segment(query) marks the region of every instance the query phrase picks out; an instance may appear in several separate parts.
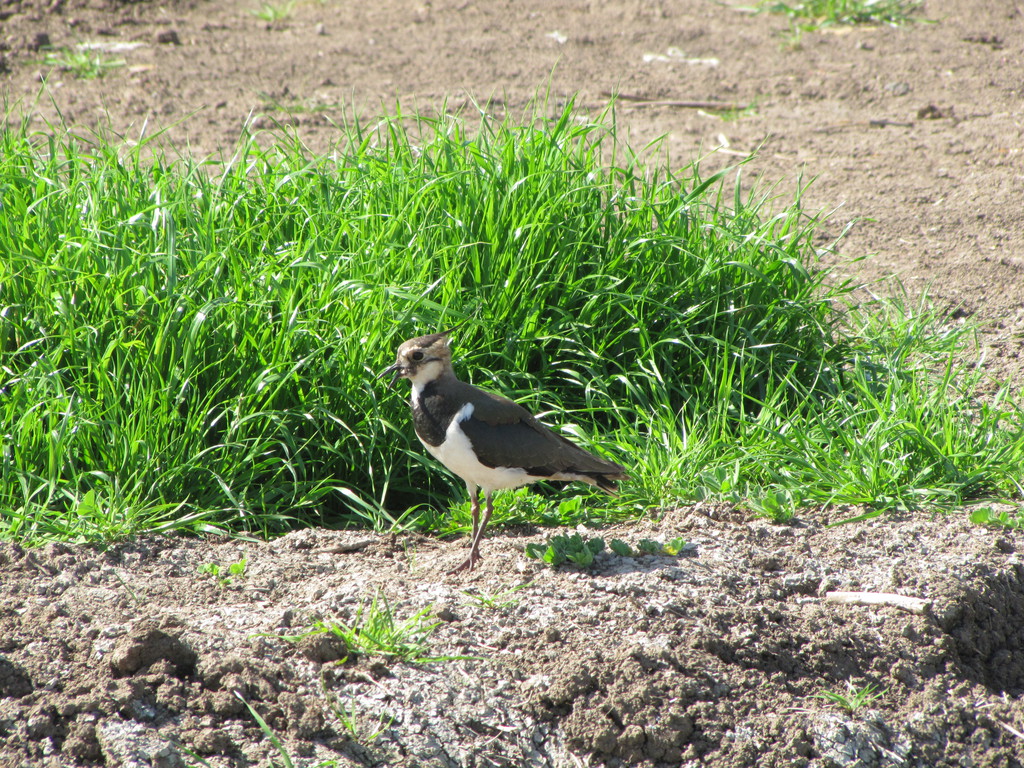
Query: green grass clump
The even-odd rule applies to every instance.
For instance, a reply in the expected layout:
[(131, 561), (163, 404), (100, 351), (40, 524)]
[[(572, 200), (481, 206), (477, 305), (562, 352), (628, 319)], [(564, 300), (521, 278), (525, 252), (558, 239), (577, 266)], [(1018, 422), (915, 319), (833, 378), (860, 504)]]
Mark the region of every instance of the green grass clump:
[(289, 19), (293, 15), (295, 4), (294, 0), (276, 4), (263, 1), (258, 9), (250, 9), (250, 13), (256, 17), (270, 24), (278, 24)]
[(336, 621), (315, 621), (310, 631), (300, 635), (286, 636), (287, 640), (298, 641), (314, 635), (332, 633), (344, 642), (349, 654), (355, 656), (380, 656), (415, 663), (425, 663), (451, 659), (455, 657), (434, 657), (428, 655), (430, 637), (442, 621), (431, 621), (428, 617), (432, 609), (428, 607), (417, 612), (405, 620), (397, 620), (386, 597), (374, 596), (368, 607), (364, 602), (360, 604), (351, 623)]
[(845, 692), (823, 689), (812, 697), (826, 701), (852, 715), (879, 700), (887, 693), (887, 689), (879, 690), (878, 686), (872, 683), (866, 683), (862, 688), (856, 688), (851, 681), (847, 681)]
[(567, 562), (586, 568), (592, 564), (596, 555), (605, 550), (605, 541), (599, 537), (589, 537), (585, 539), (578, 533), (571, 535), (555, 535), (547, 542), (543, 544), (531, 543), (527, 545), (524, 552), (527, 557), (540, 560), (551, 567), (556, 567)]
[(43, 61), (45, 65), (52, 66), (69, 73), (77, 79), (94, 79), (104, 76), (109, 70), (125, 66), (126, 60), (107, 56), (98, 51), (79, 48), (75, 49), (58, 49), (47, 53)]
[[(108, 539), (147, 530), (278, 532), (298, 523), (392, 525), (399, 521), (441, 526), (438, 512), (465, 491), (428, 457), (414, 438), (405, 397), (374, 379), (403, 339), (468, 320), (452, 340), (462, 377), (520, 400), (569, 437), (626, 465), (631, 477), (619, 495), (558, 503), (553, 518), (613, 520), (696, 498), (762, 499), (768, 513), (800, 504), (857, 503), (876, 511), (1016, 493), (1024, 445), (1018, 408), (1003, 394), (979, 401), (980, 374), (961, 362), (966, 338), (926, 312), (887, 305), (843, 313), (848, 286), (828, 284), (813, 244), (818, 223), (796, 200), (773, 211), (769, 195), (726, 186), (730, 171), (705, 177), (696, 163), (677, 171), (641, 162), (617, 137), (611, 115), (585, 120), (570, 104), (551, 118), (499, 121), (482, 114), (473, 133), (459, 117), (395, 116), (368, 127), (342, 125), (336, 153), (311, 157), (298, 142), (280, 141), (267, 149), (248, 136), (226, 160), (167, 159), (142, 140), (131, 145), (7, 129), (0, 139), (0, 536), (22, 539)], [(522, 495), (504, 494), (495, 518), (531, 515)]]
[(209, 575), (216, 579), (218, 584), (223, 587), (229, 586), (234, 579), (239, 579), (245, 576), (247, 565), (247, 558), (243, 558), (226, 566), (216, 563), (205, 563), (200, 566), (198, 570), (200, 574)]
[(855, 24), (879, 24), (898, 25), (912, 21), (911, 14), (922, 5), (921, 0), (803, 0), (799, 2), (786, 2), (782, 0), (766, 0), (759, 9), (788, 16), (795, 23), (810, 25), (810, 28), (832, 25)]

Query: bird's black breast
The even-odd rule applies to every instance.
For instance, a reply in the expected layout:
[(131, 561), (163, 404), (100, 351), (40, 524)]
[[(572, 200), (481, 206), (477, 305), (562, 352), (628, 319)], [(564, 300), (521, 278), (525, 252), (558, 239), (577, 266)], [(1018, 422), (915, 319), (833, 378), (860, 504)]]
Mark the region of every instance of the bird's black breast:
[(417, 435), (428, 445), (437, 446), (444, 442), (447, 429), (460, 408), (463, 404), (446, 397), (441, 393), (437, 382), (433, 381), (424, 386), (419, 398), (413, 402), (412, 406), (414, 425)]

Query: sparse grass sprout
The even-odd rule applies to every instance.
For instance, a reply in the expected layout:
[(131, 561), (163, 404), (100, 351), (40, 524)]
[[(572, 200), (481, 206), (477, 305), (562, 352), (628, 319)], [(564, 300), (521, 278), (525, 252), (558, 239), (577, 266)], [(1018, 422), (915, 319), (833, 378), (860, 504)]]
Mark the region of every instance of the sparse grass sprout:
[(311, 630), (305, 633), (284, 638), (296, 641), (311, 635), (330, 632), (341, 638), (350, 653), (367, 656), (381, 656), (413, 663), (426, 663), (453, 659), (458, 657), (429, 655), (429, 637), (441, 622), (430, 620), (431, 607), (424, 608), (403, 621), (396, 619), (389, 602), (383, 595), (375, 595), (368, 606), (365, 602), (360, 603), (352, 622), (316, 620), (313, 624)]
[(49, 52), (45, 55), (43, 63), (48, 66), (52, 66), (69, 73), (77, 79), (93, 79), (101, 77), (110, 70), (125, 66), (126, 62), (124, 59), (110, 57), (97, 50), (60, 48)]
[(847, 681), (845, 693), (824, 689), (813, 696), (831, 703), (851, 714), (854, 714), (881, 698), (888, 690), (879, 690), (874, 683), (868, 683), (859, 688), (854, 687), (852, 681)]

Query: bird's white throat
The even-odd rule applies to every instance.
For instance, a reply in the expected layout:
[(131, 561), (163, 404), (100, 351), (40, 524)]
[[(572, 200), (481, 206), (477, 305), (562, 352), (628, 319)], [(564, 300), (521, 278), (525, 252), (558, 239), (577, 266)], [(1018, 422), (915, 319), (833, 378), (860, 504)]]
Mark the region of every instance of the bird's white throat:
[(411, 399), (414, 406), (418, 404), (423, 390), (428, 384), (440, 377), (443, 372), (443, 367), (439, 361), (431, 361), (415, 372), (415, 374), (409, 377), (412, 385)]

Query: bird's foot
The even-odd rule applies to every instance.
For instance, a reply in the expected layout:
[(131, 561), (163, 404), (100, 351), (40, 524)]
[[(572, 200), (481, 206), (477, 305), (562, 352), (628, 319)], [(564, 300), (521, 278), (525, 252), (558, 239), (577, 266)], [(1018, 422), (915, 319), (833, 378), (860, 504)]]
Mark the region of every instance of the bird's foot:
[(476, 550), (471, 550), (470, 554), (464, 561), (454, 568), (447, 572), (449, 576), (463, 571), (472, 571), (476, 565), (482, 558)]

